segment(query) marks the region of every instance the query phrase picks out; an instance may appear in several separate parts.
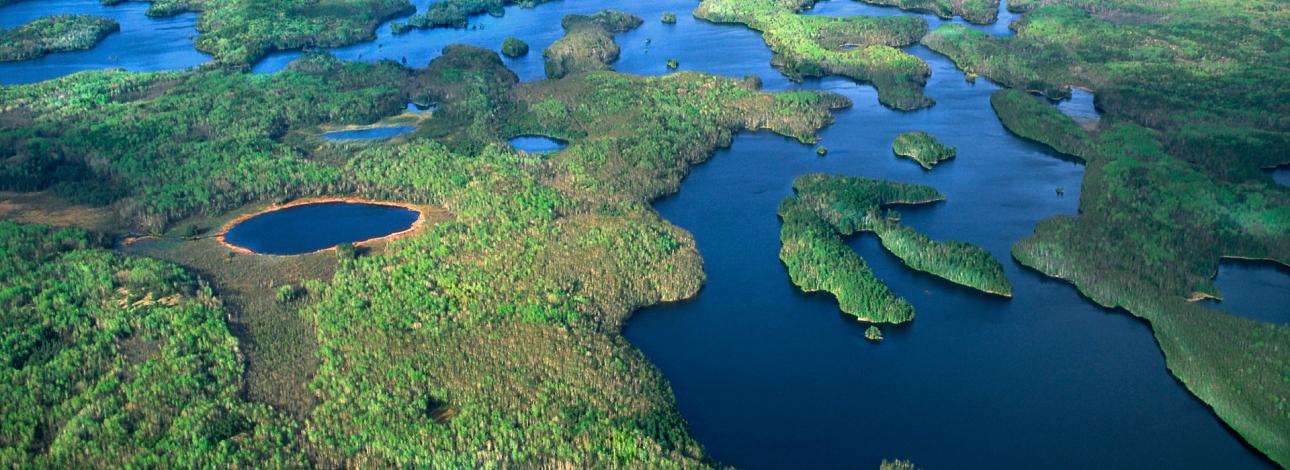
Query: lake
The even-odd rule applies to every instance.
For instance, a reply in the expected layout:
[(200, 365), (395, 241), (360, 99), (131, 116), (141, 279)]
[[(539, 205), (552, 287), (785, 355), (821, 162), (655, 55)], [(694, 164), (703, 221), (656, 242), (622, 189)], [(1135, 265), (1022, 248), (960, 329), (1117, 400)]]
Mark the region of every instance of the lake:
[(293, 255), (309, 253), (325, 249), (344, 243), (355, 243), (396, 233), (409, 229), (421, 215), (418, 211), (398, 206), (367, 203), (341, 202), (319, 202), (292, 206), (259, 214), (234, 224), (223, 236), (226, 243), (257, 253), (276, 255)]
[[(516, 36), (540, 51), (562, 35), (560, 17), (612, 8), (635, 13), (646, 20), (639, 29), (616, 36), (623, 49), (615, 68), (640, 75), (665, 75), (667, 58), (677, 58), (682, 68), (736, 77), (759, 76), (768, 90), (810, 89), (840, 92), (856, 103), (821, 133), (830, 154), (817, 158), (813, 147), (765, 132), (746, 132), (689, 175), (679, 193), (655, 202), (661, 216), (693, 233), (704, 260), (708, 283), (694, 299), (637, 311), (624, 333), (668, 378), (694, 434), (716, 460), (743, 468), (874, 468), (882, 458), (906, 458), (925, 468), (1270, 468), (1271, 462), (1248, 446), (1169, 374), (1148, 325), (1125, 312), (1095, 307), (1068, 284), (1026, 269), (1010, 258), (1010, 247), (1048, 216), (1077, 214), (1083, 166), (1008, 133), (990, 110), (989, 94), (999, 88), (983, 77), (971, 84), (947, 59), (919, 45), (908, 50), (933, 66), (927, 93), (938, 102), (933, 108), (902, 113), (879, 106), (873, 88), (837, 77), (793, 83), (770, 66), (771, 56), (759, 34), (741, 26), (708, 24), (691, 17), (695, 1), (564, 0), (530, 9), (507, 7), (505, 17), (476, 16), (471, 30), (441, 29), (394, 35), (382, 24), (375, 41), (332, 50), (340, 58), (369, 61), (387, 58), (423, 68), (448, 43), (467, 43), (497, 50), (505, 36)], [(901, 209), (904, 223), (938, 240), (961, 240), (981, 245), (1001, 260), (1014, 287), (1013, 300), (985, 295), (906, 268), (869, 236), (852, 237), (849, 242), (881, 278), (916, 307), (918, 318), (909, 325), (883, 328), (885, 341), (874, 344), (863, 339), (863, 325), (841, 314), (830, 295), (804, 295), (791, 284), (779, 259), (777, 204), (791, 193), (792, 178), (807, 172), (840, 173), (931, 185), (947, 195), (947, 202)], [(375, 222), (310, 206), (266, 213), (236, 226), (241, 243), (275, 243), (252, 249), (299, 253), (401, 230), (416, 217), (385, 206)], [(958, 149), (958, 157), (928, 172), (891, 154), (891, 140), (906, 130), (924, 130)], [(811, 14), (907, 14), (893, 8), (835, 0), (819, 3)], [(502, 60), (525, 81), (543, 78), (541, 53)], [(122, 50), (122, 63), (175, 68), (142, 44)], [(17, 62), (4, 71), (12, 80), (33, 81), (50, 76), (37, 62)], [(300, 53), (275, 53), (253, 67), (259, 73), (278, 71)], [(1246, 296), (1224, 286), (1232, 271), (1225, 267), (1218, 280), (1227, 309)], [(1078, 94), (1062, 111), (1091, 113), (1092, 94)], [(1011, 34), (1004, 21), (976, 28), (998, 35)], [(347, 233), (335, 240), (316, 240), (320, 228)], [(658, 21), (664, 10), (678, 13), (675, 26)], [(307, 247), (294, 242), (287, 230), (310, 238)], [(1284, 289), (1286, 276), (1269, 278)], [(114, 66), (93, 61), (87, 67)]]

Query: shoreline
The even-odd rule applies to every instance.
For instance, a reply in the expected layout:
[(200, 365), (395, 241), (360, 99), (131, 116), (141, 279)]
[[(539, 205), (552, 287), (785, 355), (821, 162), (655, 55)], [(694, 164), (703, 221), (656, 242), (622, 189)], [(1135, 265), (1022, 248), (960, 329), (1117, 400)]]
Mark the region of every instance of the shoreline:
[(370, 238), (351, 243), (356, 247), (370, 245), (378, 242), (391, 241), (409, 235), (423, 226), (427, 218), (427, 213), (432, 212), (432, 206), (401, 202), (375, 200), (351, 196), (345, 197), (313, 197), (298, 199), (282, 204), (271, 204), (263, 208), (235, 217), (222, 225), (217, 233), (213, 236), (220, 245), (234, 252), (248, 255), (271, 256), (298, 256), (315, 254), (335, 250), (338, 246), (333, 246), (305, 253), (284, 255), (256, 252), (244, 247), (230, 243), (226, 238), (227, 232), (236, 225), (247, 220), (267, 213), (304, 205), (327, 203), (349, 203), (366, 204), (405, 208), (417, 213), (417, 217), (409, 227), (403, 230), (378, 237)]

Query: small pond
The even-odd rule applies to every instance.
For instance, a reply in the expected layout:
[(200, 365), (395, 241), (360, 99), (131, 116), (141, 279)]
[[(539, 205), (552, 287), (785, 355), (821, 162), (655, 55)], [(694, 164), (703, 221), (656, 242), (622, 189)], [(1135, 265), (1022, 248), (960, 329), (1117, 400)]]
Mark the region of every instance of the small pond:
[(277, 255), (293, 255), (309, 253), (329, 248), (344, 243), (358, 242), (397, 233), (409, 229), (421, 217), (418, 211), (398, 206), (369, 203), (341, 202), (319, 202), (288, 207), (259, 214), (233, 225), (224, 235), (226, 243), (258, 253)]
[(413, 131), (415, 126), (389, 126), (387, 127), (380, 127), (352, 130), (330, 132), (322, 134), (321, 137), (330, 140), (352, 140), (383, 139), (392, 137)]
[(568, 144), (561, 140), (543, 136), (529, 135), (527, 136), (520, 136), (513, 138), (508, 141), (511, 146), (518, 150), (530, 153), (550, 153), (564, 149)]

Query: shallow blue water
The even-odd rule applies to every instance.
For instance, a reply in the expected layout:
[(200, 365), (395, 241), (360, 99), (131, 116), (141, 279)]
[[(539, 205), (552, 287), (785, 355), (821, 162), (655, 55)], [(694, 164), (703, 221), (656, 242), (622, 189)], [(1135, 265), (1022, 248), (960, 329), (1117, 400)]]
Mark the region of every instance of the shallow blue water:
[(1290, 268), (1268, 261), (1256, 261), (1233, 259), (1225, 259), (1220, 264), (1217, 276), (1214, 282), (1222, 297), (1222, 301), (1206, 300), (1203, 304), (1241, 316), (1261, 321), (1285, 324), (1290, 324)]
[(564, 149), (568, 144), (559, 140), (543, 136), (521, 136), (510, 139), (508, 143), (517, 150), (532, 153), (548, 153), (558, 151)]
[(234, 225), (225, 233), (225, 240), (229, 243), (257, 253), (279, 255), (293, 255), (313, 252), (348, 242), (357, 242), (407, 230), (419, 216), (419, 212), (402, 207), (376, 204), (340, 202), (324, 202), (290, 207), (261, 214)]
[(416, 130), (415, 126), (388, 126), (386, 127), (380, 127), (352, 130), (329, 132), (321, 134), (321, 137), (331, 140), (361, 140), (389, 138)]
[(63, 14), (88, 14), (112, 18), (120, 23), (121, 30), (109, 36), (90, 50), (56, 53), (34, 60), (11, 62), (0, 62), (0, 84), (32, 83), (62, 76), (79, 71), (115, 68), (138, 71), (172, 70), (189, 68), (208, 61), (211, 57), (194, 50), (193, 39), (197, 33), (195, 28), (196, 14), (184, 14), (166, 18), (148, 18), (145, 14), (149, 4), (142, 2), (127, 2), (112, 6), (104, 6), (97, 0), (57, 0), (41, 1), (30, 0), (0, 7), (0, 28), (12, 28), (44, 16)]
[[(677, 58), (682, 69), (762, 79), (766, 90), (821, 89), (848, 95), (856, 104), (821, 133), (829, 156), (817, 158), (812, 147), (768, 133), (743, 133), (685, 180), (679, 194), (656, 201), (662, 216), (693, 233), (704, 259), (708, 282), (695, 299), (646, 309), (635, 314), (624, 333), (668, 378), (694, 434), (720, 462), (746, 468), (874, 468), (882, 458), (908, 458), (925, 468), (1265, 468), (1271, 462), (1247, 446), (1169, 374), (1148, 326), (1124, 312), (1101, 309), (1084, 300), (1072, 286), (1021, 267), (1009, 256), (1010, 247), (1048, 216), (1076, 214), (1083, 167), (1006, 132), (990, 109), (987, 96), (998, 87), (983, 78), (971, 84), (944, 58), (919, 45), (909, 50), (933, 66), (927, 92), (938, 104), (917, 112), (897, 112), (878, 106), (874, 89), (838, 77), (794, 83), (770, 67), (771, 55), (758, 33), (739, 26), (710, 24), (691, 17), (695, 1), (564, 0), (529, 9), (510, 7), (505, 17), (476, 16), (467, 30), (439, 29), (392, 36), (384, 24), (376, 41), (333, 50), (341, 58), (371, 61), (386, 58), (422, 68), (448, 43), (468, 43), (496, 50), (506, 36), (518, 36), (536, 51), (519, 59), (502, 58), (524, 81), (543, 78), (541, 50), (561, 36), (560, 17), (610, 8), (636, 13), (647, 21), (637, 30), (617, 35), (623, 55), (614, 66), (622, 72), (665, 75), (667, 58)], [(984, 295), (907, 269), (867, 236), (848, 240), (881, 278), (914, 304), (919, 317), (909, 326), (883, 328), (887, 339), (877, 345), (863, 340), (863, 326), (840, 313), (829, 295), (804, 295), (791, 285), (779, 259), (777, 203), (791, 193), (791, 179), (806, 172), (830, 172), (928, 184), (947, 194), (947, 202), (901, 210), (905, 223), (939, 240), (964, 240), (984, 246), (1001, 260), (1016, 292), (1012, 301)], [(890, 153), (891, 139), (906, 130), (925, 130), (958, 149), (958, 157), (927, 171)], [(812, 14), (906, 14), (898, 9), (832, 0), (818, 4)], [(298, 54), (281, 52), (256, 65), (256, 72), (277, 71)], [(1228, 298), (1221, 307), (1236, 309), (1239, 295), (1230, 293), (1223, 272), (1217, 282)], [(993, 25), (973, 26), (996, 34), (1008, 34), (1007, 18)], [(678, 24), (666, 26), (658, 20), (664, 10), (678, 13)], [(276, 227), (265, 240), (285, 240)], [(944, 21), (920, 14), (935, 26)]]

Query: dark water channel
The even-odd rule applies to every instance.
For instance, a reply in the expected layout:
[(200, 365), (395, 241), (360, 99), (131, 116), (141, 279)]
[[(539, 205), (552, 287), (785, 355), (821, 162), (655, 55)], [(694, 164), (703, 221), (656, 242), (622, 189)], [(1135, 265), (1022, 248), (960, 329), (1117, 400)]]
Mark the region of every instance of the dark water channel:
[[(987, 96), (998, 87), (983, 78), (969, 84), (948, 60), (919, 45), (909, 49), (934, 68), (927, 92), (938, 104), (916, 112), (898, 112), (879, 106), (873, 88), (838, 78), (793, 83), (769, 66), (771, 56), (758, 33), (739, 26), (711, 24), (693, 19), (694, 1), (563, 0), (530, 9), (508, 7), (504, 17), (476, 16), (467, 30), (440, 29), (393, 36), (383, 24), (375, 41), (332, 50), (341, 58), (359, 60), (391, 59), (422, 68), (449, 43), (466, 43), (496, 49), (507, 35), (528, 41), (533, 53), (504, 61), (524, 80), (542, 79), (541, 50), (562, 35), (560, 17), (610, 8), (636, 13), (646, 20), (640, 29), (617, 36), (623, 53), (615, 68), (633, 74), (662, 75), (668, 58), (677, 58), (681, 68), (737, 77), (759, 75), (768, 90), (807, 88), (839, 92), (855, 102), (821, 133), (830, 154), (818, 158), (811, 147), (768, 133), (743, 133), (685, 180), (680, 192), (655, 203), (662, 216), (694, 234), (704, 259), (709, 282), (693, 300), (647, 308), (634, 316), (624, 334), (668, 377), (696, 437), (723, 463), (748, 468), (875, 468), (882, 458), (907, 458), (926, 468), (1265, 468), (1272, 463), (1246, 445), (1170, 374), (1146, 324), (1123, 312), (1097, 308), (1069, 285), (1028, 270), (1011, 260), (1009, 248), (1048, 216), (1076, 214), (1083, 167), (1006, 132), (990, 109)], [(902, 210), (904, 222), (936, 239), (966, 241), (983, 246), (1002, 260), (1016, 296), (1011, 300), (981, 294), (905, 268), (867, 235), (849, 241), (881, 278), (916, 307), (918, 317), (911, 325), (884, 328), (886, 340), (876, 345), (863, 339), (863, 325), (841, 315), (829, 295), (804, 295), (792, 286), (779, 259), (777, 203), (790, 194), (793, 177), (810, 172), (842, 173), (933, 185), (948, 196), (947, 202)], [(307, 251), (399, 230), (416, 216), (379, 208), (378, 223), (326, 224), (373, 229), (303, 246), (251, 246), (253, 240), (274, 243), (289, 222), (305, 233), (335, 216), (288, 213), (290, 209), (247, 220), (237, 238), (259, 252)], [(135, 69), (177, 68), (182, 62), (164, 60), (175, 39), (160, 35), (129, 47), (103, 45), (122, 58), (110, 63), (93, 54), (63, 69), (38, 61), (3, 64), (6, 80), (21, 82), (47, 78), (60, 70), (130, 65)], [(958, 157), (929, 171), (891, 154), (891, 139), (905, 130), (924, 130), (958, 149)], [(832, 0), (818, 4), (811, 14), (906, 14), (898, 9)], [(98, 11), (97, 1), (27, 2), (0, 9), (3, 24), (10, 22), (9, 12), (47, 3)], [(255, 66), (255, 72), (277, 71), (300, 53), (286, 52), (270, 56)], [(1233, 310), (1238, 297), (1224, 279), (1240, 278), (1227, 266), (1217, 279)], [(996, 25), (972, 26), (998, 35), (1011, 34), (1005, 24), (1016, 16), (1006, 13)], [(264, 220), (269, 234), (253, 232), (251, 223), (268, 216), (286, 221)], [(664, 25), (658, 20), (665, 10), (678, 13), (677, 25)], [(1272, 288), (1285, 290), (1287, 279), (1281, 275)], [(1082, 97), (1069, 105), (1087, 109)], [(921, 14), (935, 26), (945, 21)]]

